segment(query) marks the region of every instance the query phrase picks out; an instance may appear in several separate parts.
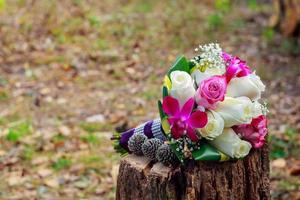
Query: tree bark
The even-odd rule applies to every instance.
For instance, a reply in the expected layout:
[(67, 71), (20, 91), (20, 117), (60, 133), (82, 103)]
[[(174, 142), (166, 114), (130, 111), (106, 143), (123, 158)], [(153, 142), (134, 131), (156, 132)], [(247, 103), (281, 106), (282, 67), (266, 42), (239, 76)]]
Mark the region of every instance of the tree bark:
[(262, 149), (256, 150), (252, 150), (250, 154), (242, 160), (222, 162), (200, 162), (191, 161), (185, 166), (180, 166), (172, 168), (164, 166), (160, 163), (154, 163), (144, 157), (130, 155), (122, 159), (119, 170), (116, 195), (116, 200), (129, 200), (133, 199), (152, 200), (180, 199), (195, 200), (193, 199), (212, 200), (216, 199), (224, 200), (228, 199), (233, 200), (237, 199), (242, 200), (242, 199), (249, 200), (270, 199), (269, 178), (269, 168), (268, 147), (266, 144)]
[(300, 0), (273, 0), (273, 13), (271, 17), (269, 22), (271, 27), (276, 27), (280, 30), (283, 35), (288, 36), (299, 34), (300, 16)]

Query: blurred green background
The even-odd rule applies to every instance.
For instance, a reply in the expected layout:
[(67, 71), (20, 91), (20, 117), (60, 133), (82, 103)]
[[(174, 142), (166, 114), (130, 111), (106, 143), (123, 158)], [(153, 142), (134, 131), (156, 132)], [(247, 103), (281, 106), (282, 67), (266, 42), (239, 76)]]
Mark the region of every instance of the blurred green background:
[(267, 91), (264, 95), (269, 104), (269, 120), (272, 199), (300, 199), (300, 181), (299, 177), (300, 161), (300, 135), (300, 45), (299, 37), (284, 37), (276, 30), (268, 26), (270, 15), (274, 12), (271, 1), (245, 0), (241, 1), (219, 0), (158, 1), (118, 0), (70, 0), (66, 1), (44, 0), (0, 0), (0, 187), (0, 199), (114, 199), (119, 156), (114, 152), (110, 138), (115, 129), (123, 130), (158, 116), (156, 102), (160, 97), (160, 89), (164, 75), (175, 58), (181, 54), (192, 58), (195, 46), (209, 42), (219, 42), (224, 50), (242, 58), (260, 75), (267, 86)]

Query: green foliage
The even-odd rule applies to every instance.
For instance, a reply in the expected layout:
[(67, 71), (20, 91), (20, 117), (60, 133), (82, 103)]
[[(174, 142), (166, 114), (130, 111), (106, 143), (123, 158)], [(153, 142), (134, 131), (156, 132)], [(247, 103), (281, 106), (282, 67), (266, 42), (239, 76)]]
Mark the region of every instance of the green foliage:
[(168, 76), (170, 76), (171, 72), (178, 70), (180, 71), (184, 71), (188, 73), (189, 73), (189, 65), (187, 60), (182, 54), (180, 57), (179, 55), (174, 63), (173, 63), (168, 72)]
[(25, 146), (25, 147), (22, 154), (22, 158), (24, 158), (24, 160), (32, 160), (33, 156), (34, 156), (35, 150), (32, 146)]
[(247, 3), (248, 7), (252, 10), (257, 10), (259, 6), (258, 5), (257, 0), (248, 0)]
[(66, 138), (65, 136), (61, 134), (57, 134), (57, 135), (52, 138), (54, 139), (52, 139), (54, 143), (56, 143), (64, 141)]
[(294, 38), (285, 38), (281, 44), (280, 49), (282, 53), (288, 54), (292, 54), (296, 55), (300, 54), (300, 41)]
[(231, 1), (229, 0), (216, 0), (215, 3), (215, 8), (220, 11), (226, 13), (230, 11), (231, 7)]
[(4, 101), (8, 99), (9, 99), (9, 94), (5, 91), (0, 91), (0, 101)]
[(26, 135), (31, 133), (32, 131), (32, 127), (30, 123), (26, 121), (22, 122), (18, 122), (16, 123), (8, 129), (8, 133), (6, 137), (7, 140), (15, 142), (20, 140), (21, 138), (22, 137)]
[(267, 41), (268, 41), (268, 42), (273, 40), (275, 33), (274, 29), (272, 28), (267, 27), (267, 28), (264, 29), (262, 33), (263, 38)]
[(138, 12), (144, 13), (151, 12), (153, 8), (153, 4), (152, 1), (138, 1), (139, 3), (134, 4), (136, 5), (134, 9), (135, 10)]
[(78, 6), (79, 5), (82, 3), (82, 0), (72, 0), (74, 4)]
[(223, 24), (222, 15), (219, 13), (215, 13), (208, 15), (207, 19), (208, 27), (211, 29), (215, 29), (222, 25)]
[(96, 49), (104, 50), (108, 48), (108, 43), (103, 39), (98, 38), (96, 41), (95, 46)]
[(59, 158), (56, 162), (52, 163), (54, 164), (52, 165), (53, 169), (58, 170), (60, 170), (65, 169), (70, 167), (72, 162), (71, 161), (70, 159), (64, 158)]
[(88, 18), (89, 24), (94, 27), (99, 27), (101, 23), (101, 21), (99, 17), (95, 15), (89, 15)]
[(207, 16), (207, 20), (208, 28), (211, 29), (216, 29), (223, 25), (223, 19), (224, 15), (230, 11), (232, 5), (230, 0), (216, 0), (215, 3), (215, 12), (210, 14)]
[(0, 11), (3, 10), (4, 10), (6, 3), (6, 1), (4, 0), (0, 0)]
[(288, 139), (291, 144), (294, 143), (294, 142), (296, 138), (296, 134), (297, 134), (295, 130), (292, 128), (288, 127), (285, 132), (284, 134), (288, 137)]
[(99, 131), (106, 129), (109, 129), (110, 128), (108, 124), (105, 124), (97, 122), (81, 122), (80, 125), (81, 128), (87, 132), (91, 133)]
[(271, 149), (270, 156), (271, 159), (282, 158), (288, 157), (289, 156), (293, 154), (294, 150), (294, 149), (298, 149), (296, 147), (300, 145), (300, 144), (297, 143), (296, 136), (296, 132), (295, 130), (291, 128), (287, 128), (283, 135), (285, 135), (287, 139), (282, 139), (272, 135), (269, 136), (269, 141), (271, 145)]
[(0, 76), (0, 86), (4, 86), (7, 85), (8, 82), (4, 77)]
[(139, 95), (146, 100), (154, 100), (158, 98), (158, 94), (156, 89), (155, 91), (156, 88), (151, 88), (151, 89), (144, 91)]
[(243, 19), (234, 19), (231, 24), (232, 27), (236, 29), (242, 28), (245, 27), (246, 23)]
[(85, 163), (88, 164), (93, 163), (97, 163), (103, 161), (103, 159), (98, 155), (92, 155), (85, 157), (81, 160)]
[(299, 180), (295, 180), (291, 179), (293, 180), (282, 180), (280, 181), (278, 186), (280, 186), (278, 187), (284, 190), (290, 191), (295, 190), (299, 190), (300, 188), (300, 182)]
[(87, 134), (81, 137), (81, 139), (85, 142), (92, 144), (98, 144), (99, 142), (99, 138), (94, 134), (91, 133)]
[(288, 152), (287, 148), (288, 144), (287, 142), (273, 135), (270, 135), (269, 138), (271, 146), (270, 158), (273, 159), (279, 158), (283, 158), (288, 156)]

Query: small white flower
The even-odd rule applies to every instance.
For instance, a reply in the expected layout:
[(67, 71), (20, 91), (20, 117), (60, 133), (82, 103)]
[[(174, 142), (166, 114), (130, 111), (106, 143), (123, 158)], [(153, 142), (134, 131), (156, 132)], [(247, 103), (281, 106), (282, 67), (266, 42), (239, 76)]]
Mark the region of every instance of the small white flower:
[(225, 69), (225, 65), (224, 61), (222, 57), (222, 50), (218, 43), (208, 43), (210, 44), (200, 45), (199, 46), (199, 50), (201, 50), (201, 54), (199, 56), (195, 57), (196, 59), (191, 60), (194, 62), (195, 62), (196, 65), (205, 66), (207, 65), (208, 68), (216, 68)]

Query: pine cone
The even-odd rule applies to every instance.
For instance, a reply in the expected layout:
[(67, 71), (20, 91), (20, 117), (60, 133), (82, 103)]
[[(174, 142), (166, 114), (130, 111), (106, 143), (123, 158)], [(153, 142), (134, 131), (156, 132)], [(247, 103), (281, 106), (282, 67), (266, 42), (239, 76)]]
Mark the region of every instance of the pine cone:
[(147, 136), (146, 136), (142, 134), (133, 134), (135, 135), (131, 136), (128, 142), (128, 147), (131, 152), (137, 155), (143, 155), (142, 148), (143, 143), (147, 140)]
[(144, 155), (152, 160), (155, 160), (156, 156), (156, 153), (158, 149), (163, 143), (163, 141), (159, 139), (155, 138), (150, 139), (146, 140), (142, 146), (142, 151)]
[(175, 164), (179, 161), (178, 160), (175, 154), (171, 149), (168, 144), (164, 144), (160, 146), (157, 151), (156, 155), (156, 159), (160, 162), (161, 162), (165, 165), (170, 165)]

